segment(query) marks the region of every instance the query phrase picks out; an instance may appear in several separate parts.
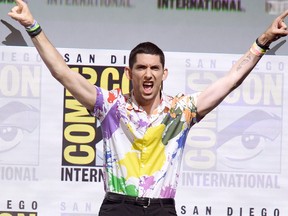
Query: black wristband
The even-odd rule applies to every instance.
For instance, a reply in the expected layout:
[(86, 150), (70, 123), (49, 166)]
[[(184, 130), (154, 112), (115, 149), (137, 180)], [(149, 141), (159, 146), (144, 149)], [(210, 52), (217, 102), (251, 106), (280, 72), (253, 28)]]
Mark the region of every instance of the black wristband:
[(260, 44), (259, 40), (258, 42), (258, 37), (256, 40), (256, 44), (261, 48), (265, 50), (269, 50), (269, 48), (270, 50), (269, 45), (266, 45)]
[(42, 30), (41, 26), (38, 27), (38, 28), (33, 31), (27, 31), (27, 33), (31, 36), (29, 37), (34, 37), (40, 34)]

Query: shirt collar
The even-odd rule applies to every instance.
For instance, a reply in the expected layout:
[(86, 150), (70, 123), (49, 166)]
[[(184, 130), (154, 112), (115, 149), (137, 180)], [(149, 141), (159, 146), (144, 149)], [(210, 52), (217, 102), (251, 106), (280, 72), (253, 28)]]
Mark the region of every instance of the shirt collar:
[[(172, 97), (168, 96), (162, 91), (161, 92), (161, 99), (160, 103), (156, 109), (154, 110), (153, 114), (159, 113), (163, 111), (169, 110), (171, 108), (171, 104), (170, 102), (172, 99)], [(135, 109), (134, 110), (139, 112), (143, 112), (144, 110), (137, 102), (134, 95), (134, 91), (132, 88), (132, 90), (128, 95), (127, 93), (127, 98), (126, 109), (131, 110)]]

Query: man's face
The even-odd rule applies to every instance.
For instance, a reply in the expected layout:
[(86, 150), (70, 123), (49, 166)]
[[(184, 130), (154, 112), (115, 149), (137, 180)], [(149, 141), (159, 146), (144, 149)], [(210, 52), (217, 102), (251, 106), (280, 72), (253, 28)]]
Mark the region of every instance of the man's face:
[(168, 72), (166, 69), (164, 69), (160, 61), (160, 56), (156, 55), (146, 54), (136, 54), (136, 61), (132, 69), (127, 68), (126, 71), (127, 76), (132, 80), (135, 98), (140, 105), (144, 106), (154, 102), (158, 100), (160, 101), (160, 94), (162, 81), (166, 79)]

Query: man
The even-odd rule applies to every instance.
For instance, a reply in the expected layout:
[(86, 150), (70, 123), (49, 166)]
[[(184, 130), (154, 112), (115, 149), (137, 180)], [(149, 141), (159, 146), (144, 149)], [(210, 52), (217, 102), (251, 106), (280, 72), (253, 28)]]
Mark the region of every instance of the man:
[(269, 28), (262, 34), (245, 54), (236, 62), (228, 73), (201, 93), (190, 95), (184, 95), (180, 94), (174, 97), (167, 96), (161, 89), (162, 83), (168, 76), (168, 71), (165, 67), (165, 60), (163, 52), (156, 45), (149, 42), (141, 43), (131, 51), (129, 59), (129, 67), (125, 67), (125, 73), (132, 82), (133, 89), (129, 94), (123, 95), (119, 89), (108, 91), (90, 84), (87, 80), (77, 73), (72, 72), (58, 52), (49, 41), (43, 32), (40, 26), (34, 19), (26, 3), (21, 0), (16, 0), (17, 6), (13, 7), (9, 15), (25, 27), (39, 53), (53, 76), (84, 106), (95, 116), (100, 120), (102, 126), (105, 158), (104, 168), (105, 187), (106, 195), (100, 210), (99, 216), (136, 215), (176, 215), (174, 199), (179, 175), (179, 169), (186, 138), (190, 128), (212, 110), (231, 92), (242, 83), (268, 49), (272, 42), (288, 34), (287, 27), (283, 19), (288, 15), (288, 11), (277, 17)]

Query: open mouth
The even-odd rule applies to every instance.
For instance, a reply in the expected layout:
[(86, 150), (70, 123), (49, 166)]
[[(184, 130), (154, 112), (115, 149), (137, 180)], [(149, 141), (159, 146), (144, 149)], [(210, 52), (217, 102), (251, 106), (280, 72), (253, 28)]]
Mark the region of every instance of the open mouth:
[(146, 82), (144, 83), (143, 84), (144, 93), (146, 94), (150, 94), (152, 92), (153, 86), (154, 86), (152, 82)]

